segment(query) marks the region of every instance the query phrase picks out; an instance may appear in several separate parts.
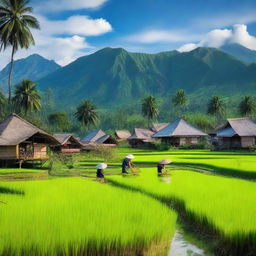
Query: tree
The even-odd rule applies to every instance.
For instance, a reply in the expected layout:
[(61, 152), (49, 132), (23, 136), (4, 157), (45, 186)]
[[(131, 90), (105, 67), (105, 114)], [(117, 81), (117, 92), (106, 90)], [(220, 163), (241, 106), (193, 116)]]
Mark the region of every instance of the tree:
[(54, 131), (57, 132), (65, 132), (70, 130), (71, 126), (71, 124), (68, 118), (68, 115), (64, 112), (57, 112), (48, 116), (48, 120), (50, 124), (50, 125), (54, 126)]
[(245, 95), (239, 106), (239, 110), (241, 114), (242, 115), (246, 116), (250, 116), (254, 114), (256, 111), (256, 103), (254, 97), (250, 95), (246, 96)]
[(218, 116), (222, 117), (225, 113), (225, 108), (223, 103), (220, 97), (221, 96), (215, 95), (213, 95), (208, 105), (208, 114), (213, 115), (216, 117)]
[(8, 80), (9, 94), (9, 102), (10, 104), (12, 95), (11, 90), (12, 85), (11, 81), (13, 68), (14, 56), (20, 47), (22, 50), (23, 48), (28, 49), (30, 45), (34, 45), (35, 43), (33, 36), (30, 29), (40, 29), (39, 23), (35, 17), (29, 14), (33, 12), (32, 7), (27, 6), (30, 0), (1, 0), (0, 3), (0, 50), (4, 50), (8, 47), (12, 48), (10, 68)]
[(176, 108), (177, 106), (180, 110), (182, 112), (187, 105), (188, 103), (188, 101), (185, 91), (181, 89), (176, 92), (176, 94), (172, 100), (173, 103)]
[(159, 110), (156, 98), (152, 97), (154, 96), (149, 96), (145, 98), (144, 97), (142, 104), (142, 112), (143, 116), (147, 118), (148, 120), (148, 127), (150, 127), (150, 123), (159, 116)]
[(92, 125), (92, 126), (96, 126), (98, 121), (99, 121), (99, 116), (95, 105), (89, 100), (85, 100), (78, 106), (75, 115), (78, 121), (80, 122), (87, 128)]
[(15, 95), (13, 99), (14, 103), (16, 109), (24, 110), (25, 114), (29, 112), (35, 111), (39, 111), (41, 108), (41, 98), (37, 89), (36, 90), (36, 85), (33, 81), (29, 80), (24, 80), (16, 87), (15, 91)]

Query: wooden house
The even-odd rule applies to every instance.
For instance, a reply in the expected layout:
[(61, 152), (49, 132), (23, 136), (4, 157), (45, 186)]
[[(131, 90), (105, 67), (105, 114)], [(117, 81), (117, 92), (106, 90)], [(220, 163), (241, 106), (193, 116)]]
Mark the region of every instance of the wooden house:
[(127, 130), (116, 130), (115, 132), (115, 136), (118, 142), (119, 141), (126, 141), (131, 135), (131, 133)]
[(230, 149), (249, 148), (255, 145), (256, 143), (256, 123), (254, 122), (249, 118), (236, 118), (232, 119), (228, 119), (226, 123), (216, 131), (214, 133), (217, 139), (217, 144), (218, 148), (223, 149)]
[(153, 140), (152, 135), (155, 133), (152, 130), (143, 128), (135, 128), (133, 134), (128, 139), (129, 144), (134, 147), (140, 146), (146, 144), (154, 142), (154, 138)]
[(51, 146), (59, 144), (59, 143), (55, 137), (47, 133), (15, 114), (11, 114), (5, 121), (0, 124), (0, 160), (20, 160), (24, 161), (29, 160), (43, 160), (48, 158), (49, 148)]
[(58, 140), (59, 144), (59, 145), (53, 147), (53, 150), (58, 153), (68, 154), (79, 153), (81, 152), (81, 149), (83, 145), (76, 137), (71, 134), (54, 134), (54, 137)]
[(156, 139), (162, 139), (160, 140), (174, 146), (178, 146), (187, 144), (188, 145), (194, 145), (198, 143), (200, 138), (209, 136), (207, 134), (196, 128), (182, 119), (178, 119), (161, 130), (153, 135), (152, 137)]
[(112, 136), (107, 134), (103, 131), (101, 129), (99, 130), (92, 131), (86, 134), (85, 137), (80, 140), (83, 146), (83, 149), (88, 150), (90, 150), (100, 145), (103, 146), (113, 147), (116, 146), (117, 142)]

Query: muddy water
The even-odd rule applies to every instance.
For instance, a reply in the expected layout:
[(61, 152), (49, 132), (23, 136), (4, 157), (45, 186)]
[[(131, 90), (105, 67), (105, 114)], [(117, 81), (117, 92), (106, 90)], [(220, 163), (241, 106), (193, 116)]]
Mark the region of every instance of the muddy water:
[(168, 256), (206, 256), (210, 254), (206, 254), (206, 252), (202, 249), (195, 245), (185, 240), (182, 234), (178, 230), (175, 234), (173, 239), (171, 243), (171, 248), (169, 253)]

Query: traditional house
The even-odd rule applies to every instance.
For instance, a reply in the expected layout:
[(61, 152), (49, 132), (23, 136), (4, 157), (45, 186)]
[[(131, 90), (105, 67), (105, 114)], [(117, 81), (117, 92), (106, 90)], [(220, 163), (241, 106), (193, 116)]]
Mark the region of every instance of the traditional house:
[(156, 133), (157, 132), (158, 132), (163, 129), (167, 127), (169, 124), (170, 123), (154, 123), (152, 127), (151, 128), (152, 131)]
[(49, 146), (60, 144), (59, 143), (56, 138), (33, 125), (27, 121), (15, 114), (11, 114), (5, 121), (0, 124), (0, 160), (18, 160), (22, 161), (33, 160), (43, 160), (48, 158), (48, 152)]
[(226, 123), (214, 133), (217, 139), (217, 144), (220, 149), (244, 148), (248, 148), (255, 145), (256, 143), (256, 123), (254, 122), (249, 118), (236, 118), (232, 119), (228, 119)]
[(76, 153), (80, 153), (83, 145), (82, 144), (78, 139), (71, 134), (54, 134), (54, 136), (58, 141), (59, 143), (60, 144), (54, 147), (53, 146), (53, 150), (58, 153), (71, 154)]
[(156, 139), (160, 139), (164, 142), (168, 143), (174, 146), (178, 146), (186, 144), (191, 145), (197, 144), (198, 143), (200, 138), (209, 136), (207, 134), (194, 127), (182, 119), (179, 119), (174, 122), (170, 124), (163, 129), (153, 135), (152, 137)]
[(134, 147), (140, 146), (144, 144), (151, 143), (155, 140), (153, 138), (152, 140), (152, 135), (155, 133), (149, 129), (141, 128), (136, 128), (135, 127), (134, 132), (128, 139), (130, 145)]
[(116, 140), (111, 136), (106, 134), (104, 131), (100, 130), (94, 130), (96, 131), (92, 131), (86, 134), (85, 137), (80, 140), (80, 141), (83, 145), (83, 147), (85, 150), (89, 150), (94, 148), (94, 147), (98, 145), (107, 146), (111, 147), (116, 146)]
[(131, 133), (127, 130), (116, 130), (115, 132), (115, 136), (118, 142), (119, 141), (126, 141), (131, 135)]

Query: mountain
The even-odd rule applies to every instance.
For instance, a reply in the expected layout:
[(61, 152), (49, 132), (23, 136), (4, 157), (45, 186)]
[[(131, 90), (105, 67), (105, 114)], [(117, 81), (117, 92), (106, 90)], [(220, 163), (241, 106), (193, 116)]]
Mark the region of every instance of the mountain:
[(256, 63), (256, 52), (255, 50), (251, 50), (239, 44), (229, 44), (222, 46), (220, 49), (225, 52), (248, 64), (255, 63)]
[(166, 52), (155, 54), (131, 53), (119, 48), (115, 49), (109, 48), (105, 48), (93, 54), (82, 57), (70, 64), (62, 68), (38, 81), (39, 87), (42, 91), (51, 88), (58, 106), (73, 107), (80, 103), (84, 99), (90, 99), (101, 106), (111, 106), (134, 102), (149, 94), (164, 97), (169, 97), (175, 93), (175, 91), (181, 88), (192, 94), (199, 93), (203, 95), (216, 93), (227, 94), (250, 92), (256, 89), (256, 64), (248, 65), (229, 55), (221, 51), (214, 48), (198, 48), (190, 52), (181, 53), (176, 51)]
[[(14, 61), (14, 65), (12, 83), (14, 84), (18, 84), (21, 80), (26, 79), (30, 79), (34, 81), (38, 80), (47, 75), (59, 69), (61, 67), (53, 61), (48, 60), (37, 54), (35, 54), (25, 58)], [(5, 93), (7, 89), (8, 80), (8, 76), (10, 67), (9, 63), (0, 73), (0, 87)]]

